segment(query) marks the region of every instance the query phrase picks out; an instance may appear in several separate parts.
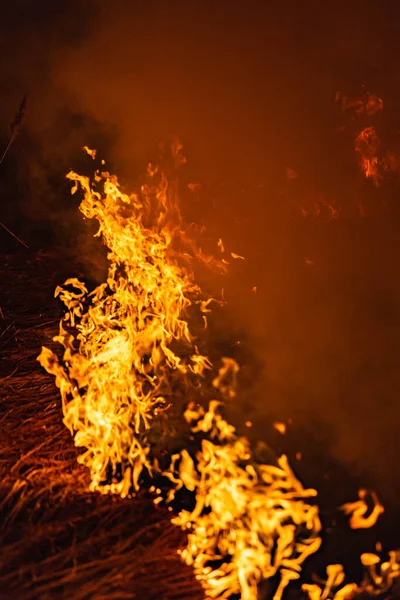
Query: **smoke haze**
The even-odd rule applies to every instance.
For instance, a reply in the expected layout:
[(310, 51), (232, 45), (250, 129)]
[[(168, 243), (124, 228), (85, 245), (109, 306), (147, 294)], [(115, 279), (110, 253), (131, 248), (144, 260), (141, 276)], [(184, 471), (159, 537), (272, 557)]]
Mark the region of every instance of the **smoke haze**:
[[(334, 458), (375, 485), (383, 500), (394, 502), (400, 492), (397, 462), (399, 454), (398, 424), (400, 289), (397, 273), (400, 256), (398, 213), (377, 211), (369, 218), (332, 221), (302, 219), (297, 210), (313, 193), (323, 194), (346, 205), (356, 197), (392, 195), (391, 201), (398, 202), (398, 187), (375, 191), (362, 184), (354, 151), (354, 133), (363, 127), (355, 122), (339, 133), (341, 119), (334, 98), (338, 90), (350, 96), (359, 94), (363, 86), (384, 99), (385, 109), (378, 125), (394, 145), (399, 127), (399, 12), (396, 2), (310, 2), (122, 1), (108, 2), (15, 2), (1, 28), (2, 71), (1, 118), (2, 139), (6, 145), (9, 125), (25, 92), (30, 95), (26, 123), (3, 165), (3, 205), (0, 217), (33, 245), (45, 243), (42, 236), (76, 235), (77, 222), (76, 205), (70, 199), (62, 176), (79, 162), (82, 144), (93, 146), (127, 179), (136, 179), (160, 142), (178, 135), (183, 141), (189, 165), (182, 177), (204, 184), (200, 200), (189, 196), (187, 211), (194, 220), (205, 224), (216, 238), (221, 236), (229, 250), (245, 256), (245, 261), (234, 261), (224, 286), (233, 322), (261, 366), (250, 386), (249, 415), (265, 431), (263, 422), (293, 418), (293, 426), (319, 438)], [(298, 183), (288, 183), (286, 168), (294, 169)]]

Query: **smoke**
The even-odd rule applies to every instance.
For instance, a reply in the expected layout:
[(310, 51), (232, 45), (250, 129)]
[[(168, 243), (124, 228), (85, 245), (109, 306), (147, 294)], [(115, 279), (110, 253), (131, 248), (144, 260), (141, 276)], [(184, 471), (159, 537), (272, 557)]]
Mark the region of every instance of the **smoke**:
[[(62, 177), (70, 168), (77, 166), (82, 145), (94, 146), (125, 180), (135, 180), (160, 141), (180, 135), (189, 161), (183, 178), (203, 183), (202, 200), (191, 199), (190, 215), (224, 240), (226, 247), (247, 259), (233, 262), (230, 275), (223, 281), (234, 325), (260, 363), (255, 381), (249, 381), (248, 406), (255, 423), (292, 418), (294, 426), (310, 434), (321, 438), (326, 451), (356, 474), (365, 475), (393, 499), (400, 490), (393, 482), (399, 448), (396, 434), (398, 374), (396, 351), (399, 322), (399, 286), (394, 272), (398, 257), (396, 216), (326, 224), (299, 219), (293, 209), (316, 189), (345, 203), (361, 185), (351, 135), (338, 136), (335, 91), (358, 95), (362, 84), (383, 98), (391, 127), (398, 127), (397, 105), (400, 91), (396, 64), (399, 41), (395, 3), (351, 2), (298, 2), (124, 1), (107, 2), (73, 2), (43, 3), (15, 2), (9, 20), (2, 22), (3, 94), (0, 99), (2, 140), (24, 93), (30, 93), (25, 129), (12, 148), (4, 169), (2, 188), (9, 203), (1, 214), (34, 242), (42, 243), (42, 223), (46, 224), (46, 235), (79, 243), (79, 251), (95, 264), (102, 262), (83, 241), (89, 239)], [(288, 202), (287, 167), (298, 173), (303, 191)]]
[[(31, 92), (27, 132), (46, 159), (45, 170), (72, 160), (82, 142), (100, 144), (106, 159), (116, 161), (119, 173), (138, 173), (158, 142), (176, 135), (182, 136), (192, 167), (202, 179), (260, 183), (268, 185), (270, 198), (275, 198), (286, 166), (291, 166), (313, 179), (322, 180), (330, 176), (334, 118), (333, 97), (338, 88), (358, 93), (361, 83), (383, 87), (378, 72), (397, 44), (395, 33), (387, 31), (388, 10), (370, 3), (329, 3), (309, 2), (305, 8), (292, 1), (285, 7), (278, 3), (234, 3), (191, 0), (187, 2), (133, 2), (118, 0), (111, 6), (95, 0), (59, 2), (57, 8), (42, 0), (39, 10), (20, 0), (3, 23), (2, 52), (6, 57), (2, 78), (8, 82), (2, 102), (2, 121), (6, 128), (22, 93)], [(22, 143), (13, 151), (21, 157), (24, 151)], [(382, 46), (383, 33), (391, 40)], [(336, 155), (337, 168), (342, 166)]]

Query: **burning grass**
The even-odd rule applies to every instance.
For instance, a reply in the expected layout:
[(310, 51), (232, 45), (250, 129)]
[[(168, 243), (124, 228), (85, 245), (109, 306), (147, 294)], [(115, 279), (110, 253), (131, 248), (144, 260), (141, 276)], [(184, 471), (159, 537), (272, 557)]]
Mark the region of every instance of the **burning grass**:
[(78, 452), (71, 442), (71, 438), (60, 418), (60, 402), (52, 381), (36, 362), (38, 347), (44, 343), (53, 347), (52, 338), (56, 332), (59, 315), (58, 306), (50, 300), (54, 280), (63, 275), (57, 259), (40, 255), (36, 258), (18, 257), (3, 257), (1, 272), (1, 296), (2, 324), (0, 336), (1, 370), (1, 384), (0, 519), (0, 597), (22, 599), (45, 598), (116, 598), (202, 598), (203, 594), (190, 569), (181, 563), (176, 551), (185, 542), (185, 535), (171, 523), (167, 510), (155, 509), (149, 500), (143, 497), (128, 500), (88, 493), (88, 473), (77, 461)]
[[(272, 464), (258, 462), (247, 439), (239, 436), (221, 414), (220, 404), (235, 399), (238, 365), (231, 357), (222, 357), (221, 366), (213, 364), (198, 348), (202, 340), (201, 328), (195, 336), (191, 324), (197, 320), (207, 329), (210, 304), (217, 302), (204, 294), (195, 281), (193, 266), (195, 260), (224, 270), (227, 263), (205, 255), (190, 236), (181, 217), (176, 189), (162, 171), (149, 165), (147, 182), (131, 195), (123, 193), (116, 177), (97, 168), (92, 179), (72, 172), (66, 175), (83, 194), (80, 210), (88, 218), (98, 221), (98, 234), (108, 249), (109, 266), (107, 280), (90, 292), (85, 284), (76, 278), (70, 278), (55, 290), (67, 309), (55, 340), (64, 347), (62, 360), (50, 349), (44, 346), (38, 360), (47, 371), (54, 375), (61, 394), (64, 422), (74, 437), (75, 445), (83, 450), (78, 459), (90, 472), (90, 489), (123, 497), (138, 491), (148, 479), (167, 478), (171, 485), (167, 494), (154, 485), (155, 502), (171, 502), (182, 488), (193, 495), (194, 509), (181, 511), (173, 522), (190, 531), (188, 547), (181, 554), (187, 564), (192, 565), (209, 598), (228, 598), (236, 594), (245, 600), (256, 600), (259, 583), (278, 575), (280, 581), (274, 599), (279, 600), (290, 580), (299, 579), (304, 560), (319, 549), (321, 525), (313, 499), (317, 491), (304, 488), (290, 468), (285, 455)], [(190, 428), (186, 427), (186, 443), (181, 444), (169, 466), (168, 437), (174, 437), (174, 429), (185, 431), (185, 416)], [(187, 448), (197, 432), (202, 434), (198, 451), (189, 452)], [(184, 161), (178, 144), (171, 149), (178, 165)], [(95, 152), (86, 149), (94, 160)]]
[[(35, 257), (27, 253), (2, 257), (0, 285), (1, 290), (0, 377), (1, 390), (0, 511), (0, 597), (6, 600), (13, 598), (24, 600), (61, 598), (114, 600), (125, 598), (142, 598), (171, 600), (204, 598), (204, 591), (194, 577), (192, 568), (183, 564), (176, 551), (186, 546), (186, 534), (170, 522), (170, 514), (165, 510), (156, 508), (150, 499), (142, 496), (124, 499), (88, 492), (89, 474), (77, 461), (78, 451), (73, 445), (70, 434), (62, 423), (60, 400), (51, 377), (44, 372), (36, 360), (38, 349), (42, 344), (55, 348), (52, 338), (56, 333), (60, 312), (59, 307), (51, 298), (55, 283), (65, 277), (66, 263), (70, 273), (71, 261), (67, 258), (40, 254)], [(317, 562), (321, 564), (344, 559), (352, 552), (357, 559), (357, 547), (349, 530), (341, 526), (335, 548), (329, 545)], [(263, 588), (261, 598), (271, 598), (274, 584)], [(303, 594), (292, 590), (287, 598), (301, 598)], [(325, 526), (331, 519), (324, 513)], [(363, 545), (367, 548), (372, 546), (364, 539)], [(349, 498), (353, 492), (347, 483)], [(315, 456), (314, 466), (321, 457)], [(313, 570), (309, 565), (307, 574)], [(394, 590), (392, 598), (398, 597)]]
[[(174, 598), (202, 597), (255, 599), (259, 582), (270, 580), (261, 594), (278, 599), (289, 581), (299, 579), (304, 560), (318, 549), (320, 528), (317, 509), (310, 500), (316, 492), (303, 488), (283, 457), (275, 463), (259, 460), (247, 441), (221, 416), (217, 402), (209, 403), (208, 385), (198, 385), (197, 379), (210, 367), (181, 317), (190, 303), (184, 293), (189, 292), (205, 314), (209, 308), (192, 279), (185, 281), (165, 256), (169, 236), (144, 235), (124, 218), (119, 224), (119, 203), (110, 224), (124, 226), (118, 231), (111, 229), (111, 266), (106, 288), (100, 285), (90, 296), (77, 278), (69, 279), (72, 289), (58, 289), (68, 307), (57, 338), (64, 346), (64, 358), (56, 360), (54, 339), (60, 314), (56, 304), (48, 304), (54, 284), (64, 278), (54, 257), (40, 255), (22, 263), (6, 257), (3, 264), (1, 317), (5, 325), (0, 335), (3, 443), (1, 451), (1, 587), (4, 597), (33, 598)], [(397, 574), (399, 556), (394, 552), (379, 572), (379, 558), (363, 554), (366, 572), (362, 589), (346, 581), (341, 565), (328, 565), (327, 577), (302, 588), (310, 598), (355, 598), (359, 592), (377, 595)], [(170, 453), (139, 454), (139, 468), (131, 449), (139, 439), (141, 446), (153, 452), (159, 442), (159, 428), (151, 442), (152, 427), (171, 405), (178, 389), (184, 401), (174, 407), (177, 415), (185, 409), (187, 447), (181, 447), (169, 466)], [(130, 498), (142, 476), (156, 475), (154, 490), (157, 503), (170, 503), (179, 514), (173, 521), (189, 532), (188, 536), (172, 524), (167, 510), (158, 508), (142, 493)], [(221, 398), (234, 397), (235, 363), (228, 359), (210, 381)], [(40, 345), (48, 348), (41, 359), (61, 387), (65, 422), (75, 437), (76, 446), (91, 450), (84, 454), (74, 446), (61, 420), (61, 407), (51, 381), (35, 361)], [(195, 378), (190, 390), (201, 389), (207, 402), (189, 404), (180, 379)], [(135, 412), (112, 428), (107, 427), (107, 417), (124, 415), (129, 401)], [(122, 387), (114, 398), (109, 382), (120, 366), (128, 368), (117, 381)], [(300, 595), (299, 585), (286, 593), (288, 598)], [(93, 196), (100, 214), (104, 207), (100, 196)], [(89, 490), (115, 492), (117, 495), (89, 494)], [(132, 262), (130, 253), (139, 239), (141, 243)], [(179, 561), (178, 550), (195, 574)], [(126, 439), (127, 428), (130, 442), (119, 447), (119, 439)], [(130, 239), (119, 248), (119, 234)], [(90, 212), (92, 198), (86, 195), (86, 210)], [(108, 431), (119, 432), (115, 439), (107, 439)], [(76, 328), (81, 346), (73, 344)], [(170, 338), (181, 343), (170, 349)], [(120, 194), (112, 184), (110, 194)], [(97, 407), (106, 402), (99, 415)], [(113, 359), (122, 361), (113, 367)]]

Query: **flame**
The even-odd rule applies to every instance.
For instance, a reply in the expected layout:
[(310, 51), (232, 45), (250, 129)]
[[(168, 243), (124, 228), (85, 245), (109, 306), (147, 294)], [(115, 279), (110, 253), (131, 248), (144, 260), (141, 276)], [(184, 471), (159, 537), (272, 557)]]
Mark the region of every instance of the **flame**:
[[(374, 185), (378, 187), (387, 173), (391, 172), (393, 173), (399, 171), (399, 161), (395, 154), (382, 148), (381, 140), (374, 126), (368, 125), (361, 130), (357, 135), (355, 139), (355, 150), (359, 163), (362, 172), (367, 179), (371, 180)], [(382, 111), (384, 106), (382, 99), (375, 95), (365, 91), (363, 95), (357, 98), (351, 99), (338, 93), (336, 95), (336, 101), (340, 104), (342, 112), (347, 112), (351, 111), (353, 114), (352, 120), (362, 117), (371, 117)]]
[(202, 439), (201, 449), (193, 459), (186, 451), (173, 456), (168, 476), (175, 485), (170, 498), (183, 486), (195, 493), (196, 503), (192, 512), (183, 510), (173, 521), (183, 528), (189, 530), (187, 547), (182, 552), (182, 558), (188, 565), (192, 565), (209, 598), (228, 598), (232, 594), (239, 594), (243, 600), (255, 600), (257, 596), (257, 586), (262, 580), (270, 578), (280, 571), (281, 582), (274, 597), (278, 600), (291, 579), (298, 578), (304, 560), (318, 549), (321, 543), (318, 509), (306, 500), (316, 496), (314, 489), (305, 490), (290, 469), (286, 456), (281, 456), (277, 462), (277, 466), (261, 464), (256, 461), (247, 439), (238, 436), (235, 430), (219, 413), (219, 403), (211, 402), (208, 411), (192, 405), (184, 416), (192, 425), (192, 431), (208, 434), (208, 439)]
[(311, 193), (307, 193), (307, 201), (297, 209), (303, 217), (321, 218), (329, 221), (337, 219), (340, 217), (341, 209), (339, 203), (333, 198), (327, 198), (322, 194), (318, 192)]
[[(173, 386), (177, 384), (176, 380), (189, 373), (199, 378), (210, 365), (208, 360), (198, 352), (184, 314), (194, 302), (200, 303), (200, 291), (194, 281), (187, 261), (195, 250), (180, 228), (181, 217), (173, 195), (164, 176), (149, 166), (148, 181), (137, 194), (128, 195), (122, 192), (116, 177), (96, 171), (93, 184), (86, 178), (71, 171), (66, 177), (74, 183), (73, 194), (80, 187), (84, 194), (80, 209), (87, 218), (96, 218), (99, 224), (98, 234), (109, 249), (108, 258), (110, 262), (107, 281), (89, 293), (84, 283), (71, 278), (54, 292), (65, 304), (67, 312), (60, 324), (59, 334), (55, 339), (65, 347), (61, 364), (54, 353), (44, 348), (39, 358), (42, 365), (55, 376), (62, 398), (64, 422), (74, 436), (76, 445), (87, 449), (78, 459), (90, 469), (92, 490), (120, 492), (128, 484), (112, 480), (127, 477), (125, 470), (130, 469), (133, 487), (138, 489), (138, 481), (143, 468), (151, 472), (146, 434), (154, 418), (167, 409), (174, 400)], [(182, 266), (177, 265), (178, 246), (187, 248), (180, 251), (187, 263)], [(197, 258), (206, 260), (201, 251), (196, 250)], [(180, 344), (180, 352), (173, 349)]]
[(244, 257), (233, 252), (231, 252), (231, 256), (235, 259), (239, 259), (244, 260), (246, 259)]
[[(239, 366), (231, 358), (224, 358), (216, 374), (210, 375), (215, 366), (198, 349), (196, 339), (189, 326), (189, 313), (197, 312), (204, 317), (213, 300), (204, 296), (195, 281), (191, 264), (194, 259), (224, 271), (224, 263), (204, 254), (184, 229), (175, 188), (158, 168), (149, 165), (146, 183), (134, 194), (123, 193), (116, 177), (106, 172), (96, 171), (92, 180), (71, 171), (66, 177), (73, 183), (72, 193), (84, 192), (80, 208), (84, 216), (99, 221), (98, 234), (108, 248), (109, 267), (107, 280), (91, 291), (78, 279), (69, 279), (54, 291), (67, 308), (55, 340), (64, 347), (61, 360), (49, 348), (43, 348), (38, 360), (55, 378), (61, 394), (64, 422), (74, 437), (75, 445), (84, 450), (78, 459), (90, 472), (90, 490), (127, 496), (140, 488), (144, 474), (165, 478), (170, 483), (167, 493), (152, 485), (156, 503), (172, 501), (183, 487), (194, 495), (195, 508), (190, 512), (183, 510), (173, 521), (189, 531), (187, 548), (182, 551), (182, 559), (193, 566), (209, 598), (225, 598), (236, 592), (245, 600), (256, 599), (258, 582), (279, 572), (282, 577), (275, 595), (277, 600), (290, 580), (298, 577), (303, 561), (320, 547), (318, 508), (310, 500), (316, 496), (316, 490), (305, 490), (292, 472), (285, 456), (279, 458), (276, 465), (264, 464), (256, 459), (248, 442), (221, 415), (222, 402), (235, 399)], [(190, 433), (199, 439), (199, 451), (190, 453), (186, 448), (171, 457), (169, 466), (160, 466), (157, 447), (166, 439), (180, 414)], [(209, 386), (211, 397), (206, 408), (185, 398), (206, 393)], [(175, 164), (182, 164), (178, 142), (172, 152)], [(96, 153), (85, 148), (93, 159)]]
[(355, 143), (355, 150), (358, 156), (360, 167), (366, 178), (371, 180), (377, 188), (383, 179), (385, 174), (398, 172), (400, 164), (398, 159), (391, 151), (381, 151), (381, 140), (374, 127), (370, 126), (363, 129), (356, 138)]
[(344, 95), (340, 92), (337, 92), (335, 99), (338, 103), (342, 112), (353, 111), (356, 117), (365, 116), (370, 117), (383, 110), (383, 100), (376, 95), (365, 91), (361, 96), (354, 98), (350, 98)]
[(83, 148), (89, 156), (91, 156), (93, 160), (96, 158), (97, 151), (94, 149), (89, 149), (88, 146), (84, 146)]
[[(88, 470), (91, 490), (125, 497), (136, 492), (145, 481), (152, 481), (150, 488), (156, 504), (178, 503), (182, 491), (193, 496), (193, 510), (181, 510), (172, 521), (188, 532), (188, 546), (181, 551), (182, 560), (191, 565), (202, 584), (207, 598), (226, 599), (235, 593), (243, 600), (256, 600), (258, 583), (278, 574), (274, 600), (280, 600), (287, 585), (299, 578), (303, 562), (321, 546), (321, 525), (315, 503), (316, 490), (304, 488), (291, 469), (285, 455), (277, 458), (276, 464), (266, 464), (247, 438), (239, 434), (223, 415), (223, 405), (236, 399), (239, 366), (232, 358), (224, 357), (218, 369), (199, 349), (200, 328), (188, 324), (203, 321), (205, 328), (213, 299), (203, 294), (193, 276), (193, 262), (197, 261), (225, 272), (225, 261), (208, 256), (197, 246), (185, 228), (177, 200), (177, 187), (155, 166), (149, 165), (146, 181), (138, 191), (129, 195), (123, 192), (117, 178), (107, 172), (95, 171), (92, 179), (70, 172), (66, 177), (73, 183), (72, 194), (80, 190), (83, 194), (80, 210), (86, 218), (96, 219), (99, 225), (98, 235), (107, 247), (109, 264), (107, 280), (91, 291), (78, 279), (72, 278), (56, 288), (55, 294), (67, 308), (55, 339), (64, 348), (61, 359), (49, 348), (43, 348), (38, 359), (43, 367), (54, 376), (61, 395), (64, 421), (74, 438), (75, 445), (83, 450), (78, 459)], [(302, 588), (312, 597), (324, 599), (344, 580), (338, 565), (329, 566), (325, 592), (315, 585)], [(371, 516), (364, 519), (366, 504), (352, 503), (341, 508), (367, 526), (373, 525)], [(399, 571), (397, 553), (388, 567), (383, 564), (381, 569), (390, 583)], [(175, 168), (184, 163), (180, 143), (176, 142), (171, 150)], [(349, 584), (336, 592), (336, 600), (343, 599), (359, 587)], [(178, 425), (190, 443), (178, 450), (177, 432)], [(168, 441), (172, 435), (175, 452), (169, 458)], [(86, 152), (95, 160), (95, 152), (86, 147)], [(376, 498), (374, 513), (382, 509)], [(284, 434), (281, 422), (275, 427)]]
[[(352, 529), (368, 528), (374, 526), (379, 516), (384, 513), (384, 508), (379, 501), (375, 491), (369, 491), (362, 489), (357, 493), (360, 499), (357, 501), (344, 504), (340, 508), (346, 515), (350, 515), (349, 524)], [(366, 501), (369, 497), (373, 504), (373, 508), (369, 515), (370, 516), (364, 516), (370, 511)]]
[(379, 171), (379, 165), (378, 152), (380, 144), (380, 139), (373, 127), (367, 127), (362, 130), (356, 138), (355, 143), (355, 150), (358, 155), (361, 169), (366, 178), (370, 178), (375, 185), (379, 185), (380, 178)]
[[(378, 124), (374, 122), (384, 108), (383, 100), (377, 95), (365, 91), (356, 98), (348, 97), (340, 92), (336, 93), (335, 99), (340, 108), (341, 116), (341, 124), (335, 129), (340, 132), (351, 132), (352, 142), (359, 167), (363, 176), (361, 185), (358, 183), (349, 196), (345, 195), (342, 199), (332, 197), (330, 193), (324, 193), (315, 182), (309, 181), (306, 189), (302, 175), (297, 173), (290, 167), (286, 167), (287, 188), (291, 196), (296, 198), (296, 210), (300, 212), (302, 216), (328, 220), (358, 216), (364, 217), (371, 212), (370, 199), (365, 197), (364, 180), (368, 180), (377, 188), (382, 184), (391, 180), (400, 173), (400, 157), (399, 153), (386, 148), (386, 139), (380, 136)], [(378, 204), (386, 211), (389, 207), (389, 202), (383, 198)], [(302, 204), (297, 201), (300, 195)], [(356, 133), (352, 133), (357, 126)], [(363, 124), (361, 129), (359, 122)]]

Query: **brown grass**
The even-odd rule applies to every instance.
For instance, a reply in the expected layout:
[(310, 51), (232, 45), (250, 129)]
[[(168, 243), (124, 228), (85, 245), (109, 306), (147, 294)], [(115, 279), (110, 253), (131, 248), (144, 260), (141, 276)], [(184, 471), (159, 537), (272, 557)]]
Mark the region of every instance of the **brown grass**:
[[(42, 369), (36, 359), (42, 345), (55, 348), (53, 339), (62, 310), (53, 297), (54, 287), (68, 276), (81, 275), (66, 256), (62, 262), (57, 255), (40, 253), (36, 256), (22, 250), (19, 255), (0, 257), (0, 586), (0, 600), (66, 599), (71, 600), (121, 600), (133, 598), (151, 600), (201, 600), (204, 595), (190, 568), (181, 563), (177, 551), (185, 542), (185, 535), (170, 522), (169, 512), (155, 507), (145, 495), (130, 499), (87, 493), (87, 472), (77, 462), (77, 452), (69, 433), (62, 423), (60, 400), (53, 378)], [(309, 579), (315, 567), (321, 573), (325, 564), (345, 560), (350, 553), (358, 564), (357, 538), (345, 525), (345, 529), (336, 528), (332, 541), (326, 538), (322, 551), (306, 569), (305, 577)], [(372, 540), (358, 536), (364, 551), (373, 549)], [(260, 595), (264, 600), (271, 597), (271, 581), (267, 583)], [(324, 525), (330, 524), (332, 517), (323, 512)], [(310, 477), (307, 483), (319, 487), (319, 483)], [(300, 598), (294, 589), (289, 598)], [(395, 591), (391, 598), (400, 598), (400, 593)]]
[(171, 524), (167, 511), (157, 510), (146, 497), (123, 499), (87, 493), (87, 472), (76, 462), (77, 454), (70, 435), (62, 423), (59, 396), (52, 377), (43, 371), (36, 359), (42, 344), (53, 346), (52, 338), (57, 330), (59, 307), (51, 300), (55, 281), (62, 281), (63, 275), (56, 258), (42, 255), (32, 258), (28, 256), (4, 257), (0, 268), (0, 386), (1, 392), (0, 415), (2, 433), (0, 443), (0, 597), (22, 600), (60, 598), (106, 600), (132, 598), (166, 599), (202, 598), (203, 594), (190, 569), (181, 564), (176, 550), (184, 543), (184, 534)]

